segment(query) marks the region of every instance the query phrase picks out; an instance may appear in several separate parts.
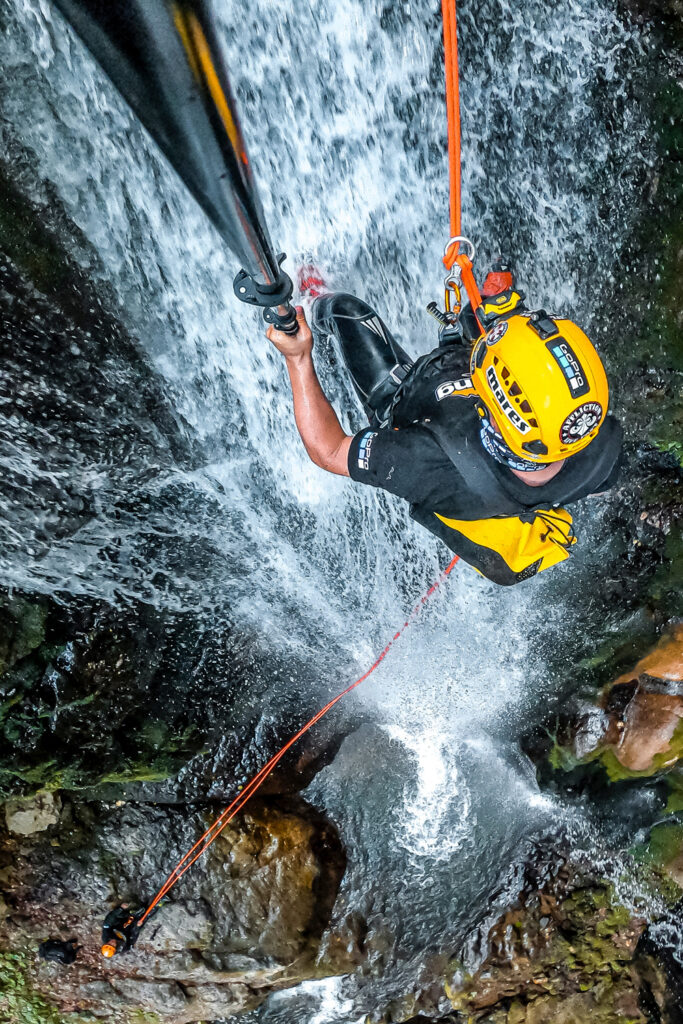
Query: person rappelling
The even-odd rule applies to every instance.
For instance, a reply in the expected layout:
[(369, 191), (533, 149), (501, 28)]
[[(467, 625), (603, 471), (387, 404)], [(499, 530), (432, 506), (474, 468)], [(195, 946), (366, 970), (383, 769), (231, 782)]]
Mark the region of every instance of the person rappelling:
[[(336, 337), (346, 366), (368, 418), (368, 427), (353, 437), (345, 434), (317, 379), (312, 362), (312, 332), (290, 304), (294, 287), (270, 241), (227, 75), (209, 0), (123, 0), (114, 11), (100, 0), (55, 0), (141, 119), (243, 266), (232, 286), (238, 300), (263, 308), (269, 337), (287, 359), (297, 425), (309, 456), (327, 471), (387, 490), (409, 501), (411, 515), (481, 573), (500, 584), (518, 583), (567, 558), (575, 539), (571, 515), (562, 506), (612, 486), (622, 444), (620, 425), (608, 412), (608, 386), (602, 362), (587, 336), (572, 321), (527, 308), (505, 265), (491, 271), (480, 295), (471, 269), (475, 246), (461, 235), (459, 84), (454, 0), (442, 0), (449, 146), (451, 238), (445, 249), (445, 311), (429, 306), (440, 325), (438, 350), (414, 360), (403, 350), (375, 309), (346, 292), (319, 297), (313, 310), (313, 328)], [(174, 71), (160, 77), (160, 66)], [(470, 305), (460, 298), (463, 287)]]
[(113, 908), (106, 916), (103, 921), (101, 937), (101, 955), (107, 959), (123, 954), (134, 947), (139, 936), (141, 926), (140, 922), (145, 912), (145, 908), (134, 911), (130, 910), (129, 904), (123, 903)]
[(623, 432), (616, 418), (608, 414), (608, 384), (600, 357), (584, 332), (569, 320), (550, 316), (543, 310), (529, 311), (507, 265), (501, 260), (484, 282), (477, 311), (470, 306), (460, 315), (436, 313), (442, 324), (439, 348), (415, 361), (404, 351), (378, 313), (364, 301), (346, 293), (321, 294), (312, 305), (311, 321), (315, 332), (335, 336), (352, 383), (368, 419), (368, 426), (354, 435), (346, 434), (320, 385), (313, 362), (313, 335), (301, 307), (297, 308), (299, 329), (294, 337), (269, 326), (267, 336), (284, 356), (291, 384), (297, 428), (310, 459), (324, 470), (385, 490), (410, 501), (410, 515), (488, 577), (501, 584), (518, 583), (563, 557), (572, 539), (569, 516), (560, 506), (609, 489), (617, 479)]
[(427, 309), (440, 324), (438, 349), (414, 361), (397, 342), (377, 312), (363, 300), (346, 293), (323, 295), (315, 271), (305, 275), (314, 282), (316, 298), (312, 311), (313, 330), (336, 337), (345, 366), (368, 419), (368, 426), (353, 436), (345, 433), (318, 380), (312, 358), (313, 336), (301, 307), (297, 311), (298, 332), (268, 327), (267, 336), (286, 358), (297, 427), (310, 458), (324, 470), (391, 492), (409, 501), (411, 517), (441, 539), (456, 555), (498, 584), (516, 584), (567, 558), (576, 539), (571, 515), (561, 506), (611, 488), (617, 477), (622, 445), (622, 428), (608, 412), (608, 384), (602, 361), (586, 334), (570, 320), (527, 308), (508, 265), (500, 259), (487, 276), (480, 294), (473, 274), (474, 244), (461, 234), (461, 157), (459, 80), (455, 0), (442, 0), (450, 183), (450, 235), (442, 260), (446, 268), (444, 312), (431, 302)]

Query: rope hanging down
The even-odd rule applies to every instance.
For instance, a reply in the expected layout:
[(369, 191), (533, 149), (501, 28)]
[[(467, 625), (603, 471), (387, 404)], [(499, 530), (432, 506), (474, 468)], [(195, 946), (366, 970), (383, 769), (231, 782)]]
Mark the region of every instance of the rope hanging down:
[(450, 237), (461, 235), (461, 141), (459, 75), (457, 31), (456, 0), (442, 0), (447, 114), (450, 191)]
[(444, 42), (445, 74), (448, 132), (450, 223), (450, 240), (442, 261), (449, 272), (457, 264), (461, 281), (465, 288), (473, 311), (483, 334), (483, 329), (477, 313), (483, 303), (472, 270), (471, 258), (460, 252), (462, 202), (460, 97), (456, 0), (442, 0), (442, 11)]
[(385, 658), (393, 645), (413, 622), (423, 607), (452, 571), (458, 561), (458, 556), (455, 556), (437, 579), (421, 597), (402, 626), (394, 635), (370, 668), (354, 682), (331, 700), (294, 735), (285, 744), (244, 787), (233, 801), (212, 824), (183, 858), (179, 861), (145, 911), (138, 923), (140, 928), (154, 909), (193, 864), (198, 860), (254, 794), (290, 748), (346, 695), (362, 683), (375, 671)]

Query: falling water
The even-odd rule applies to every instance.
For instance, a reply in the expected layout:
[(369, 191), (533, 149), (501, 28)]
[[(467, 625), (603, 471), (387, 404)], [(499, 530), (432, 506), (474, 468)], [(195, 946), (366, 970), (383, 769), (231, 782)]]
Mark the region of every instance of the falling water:
[[(346, 682), (403, 620), (410, 598), (434, 577), (445, 552), (410, 520), (402, 501), (325, 474), (309, 463), (297, 437), (282, 360), (264, 340), (258, 316), (232, 299), (233, 260), (134, 118), (47, 0), (0, 2), (3, 132), (19, 148), (22, 179), (43, 204), (53, 192), (81, 233), (71, 254), (99, 284), (141, 356), (139, 367), (95, 366), (76, 343), (38, 378), (15, 381), (15, 401), (0, 406), (2, 457), (0, 572), (3, 583), (32, 591), (147, 603), (220, 617), (302, 666), (310, 707)], [(352, 1021), (386, 997), (407, 990), (427, 949), (453, 949), (513, 883), (527, 841), (562, 816), (561, 809), (539, 795), (533, 772), (516, 748), (517, 725), (553, 688), (544, 670), (544, 640), (562, 629), (569, 570), (563, 567), (510, 595), (462, 568), (360, 695), (365, 725), (345, 740), (336, 761), (319, 775), (306, 794), (338, 823), (350, 856), (337, 914), (360, 912), (378, 949), (375, 976), (280, 995), (261, 1011), (264, 1020)], [(228, 0), (217, 5), (231, 73), (273, 237), (291, 256), (313, 256), (334, 284), (370, 299), (411, 353), (427, 352), (436, 341), (424, 307), (441, 288), (440, 258), (448, 226), (442, 54), (438, 3), (262, 0), (247, 5)], [(508, 253), (533, 304), (579, 317), (589, 331), (597, 303), (596, 276), (607, 283), (629, 229), (639, 171), (648, 158), (647, 122), (632, 100), (632, 78), (642, 73), (643, 55), (610, 0), (487, 0), (477, 4), (460, 3), (465, 229), (478, 246), (480, 270), (497, 251)], [(329, 342), (317, 346), (319, 376), (350, 431), (364, 423)], [(59, 394), (64, 418), (90, 424), (89, 438), (32, 422), (25, 410), (38, 389)], [(136, 401), (136, 378), (153, 380), (172, 413), (166, 435)], [(573, 585), (584, 586), (599, 552), (582, 550), (574, 558)], [(93, 380), (88, 400), (77, 406), (70, 383), (85, 374)], [(118, 462), (106, 457), (108, 436), (130, 436)], [(86, 510), (65, 530), (75, 501)], [(596, 512), (578, 514), (588, 534)]]

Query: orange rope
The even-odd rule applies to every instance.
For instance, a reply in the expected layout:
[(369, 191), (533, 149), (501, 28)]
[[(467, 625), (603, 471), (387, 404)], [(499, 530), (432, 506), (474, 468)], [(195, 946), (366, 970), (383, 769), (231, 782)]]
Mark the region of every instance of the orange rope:
[(461, 235), (461, 136), (460, 113), (459, 77), (456, 5), (456, 0), (442, 0), (442, 7), (444, 38), (445, 71), (448, 131), (449, 172), (450, 180), (450, 236)]
[(369, 677), (383, 661), (393, 645), (413, 622), (424, 605), (453, 570), (459, 559), (456, 555), (438, 578), (420, 599), (407, 619), (382, 651), (371, 667), (359, 678), (331, 700), (294, 735), (285, 744), (244, 787), (232, 802), (212, 824), (189, 851), (178, 863), (151, 902), (139, 921), (140, 928), (154, 909), (193, 864), (198, 860), (258, 789), (290, 748), (339, 701)]
[[(465, 287), (473, 311), (479, 322), (477, 312), (482, 305), (482, 298), (475, 280), (472, 269), (472, 263), (468, 257), (463, 253), (456, 256), (454, 262), (458, 264), (461, 270), (462, 282)], [(479, 325), (481, 329), (481, 323)]]
[[(444, 39), (445, 74), (448, 132), (450, 220), (450, 237), (461, 236), (461, 127), (456, 0), (442, 0), (442, 8)], [(482, 334), (484, 330), (477, 312), (483, 303), (472, 271), (472, 263), (466, 255), (459, 253), (459, 243), (455, 242), (445, 252), (443, 263), (449, 272), (457, 262), (461, 269), (461, 278)]]

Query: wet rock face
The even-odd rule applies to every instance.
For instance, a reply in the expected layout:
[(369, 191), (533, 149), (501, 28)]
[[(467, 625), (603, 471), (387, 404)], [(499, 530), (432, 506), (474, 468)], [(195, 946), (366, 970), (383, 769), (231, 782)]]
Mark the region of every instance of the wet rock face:
[(8, 831), (16, 835), (29, 836), (45, 830), (58, 823), (61, 806), (61, 801), (57, 795), (46, 791), (42, 791), (29, 798), (16, 798), (7, 801), (5, 805), (5, 820)]
[(565, 864), (538, 888), (525, 887), (517, 903), (504, 912), (483, 938), (485, 953), (476, 971), (468, 973), (457, 963), (451, 964), (440, 992), (435, 988), (412, 999), (412, 1013), (402, 1015), (394, 1006), (372, 1024), (402, 1021), (413, 1024), (529, 1024), (650, 1024), (655, 1020), (663, 1024), (677, 1023), (675, 997), (667, 988), (667, 981), (655, 957), (641, 948), (646, 923), (618, 903), (610, 886), (596, 878), (583, 875)]
[(679, 625), (661, 639), (655, 648), (637, 663), (633, 670), (618, 678), (605, 692), (602, 703), (608, 715), (606, 741), (623, 767), (635, 772), (651, 771), (657, 766), (668, 767), (676, 762), (683, 752), (683, 737), (678, 735), (683, 717), (683, 626)]
[(77, 937), (82, 947), (72, 967), (38, 961), (30, 967), (31, 985), (65, 1012), (80, 1011), (99, 1018), (124, 1022), (140, 1020), (140, 1011), (155, 1013), (168, 1024), (224, 1018), (257, 1006), (270, 992), (317, 975), (316, 957), (346, 863), (337, 832), (301, 801), (254, 802), (191, 869), (165, 905), (147, 922), (133, 951), (106, 961), (99, 954), (101, 922), (108, 910), (124, 900), (134, 907), (148, 900), (185, 850), (191, 846), (217, 812), (158, 806), (79, 804), (66, 797), (58, 823), (28, 839), (4, 834), (0, 872), (6, 918), (0, 925), (0, 950), (35, 950), (43, 939)]
[[(100, 785), (97, 797), (118, 799), (121, 785), (140, 787), (169, 779), (163, 797), (167, 802), (212, 799), (230, 801), (234, 795), (234, 780), (255, 773), (305, 720), (309, 706), (264, 720), (253, 687), (245, 688), (246, 660), (252, 672), (260, 661), (246, 638), (226, 623), (159, 611), (138, 603), (122, 609), (81, 601), (66, 606), (42, 597), (10, 596), (0, 588), (0, 797), (28, 795), (38, 789), (78, 789)], [(331, 760), (344, 735), (337, 719), (324, 722), (300, 741), (263, 785), (264, 794), (303, 790), (321, 767)], [(272, 660), (263, 663), (263, 679), (275, 668)]]
[[(191, 627), (187, 625), (185, 646), (181, 647), (180, 634), (183, 623), (141, 605), (124, 611), (80, 604), (69, 609), (45, 598), (10, 597), (0, 590), (0, 798), (41, 788), (63, 788), (95, 784), (105, 778), (162, 778), (176, 770), (207, 741), (195, 710), (198, 695), (186, 686), (177, 700), (171, 689), (177, 678), (189, 676), (193, 661)], [(204, 691), (204, 709), (211, 693)]]
[(679, 41), (681, 37), (680, 23), (683, 19), (683, 2), (679, 0), (621, 0), (621, 4), (629, 16), (640, 23), (653, 22), (661, 26), (670, 25), (676, 26)]

